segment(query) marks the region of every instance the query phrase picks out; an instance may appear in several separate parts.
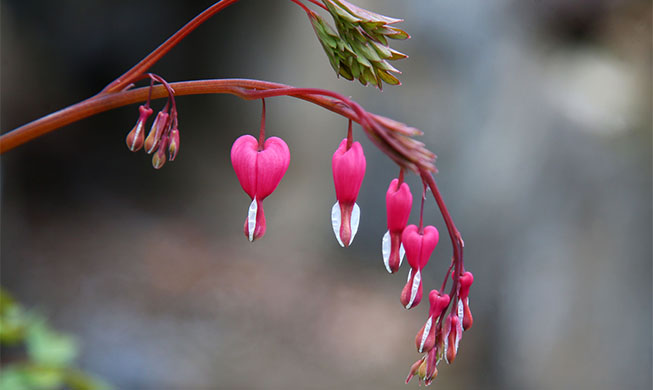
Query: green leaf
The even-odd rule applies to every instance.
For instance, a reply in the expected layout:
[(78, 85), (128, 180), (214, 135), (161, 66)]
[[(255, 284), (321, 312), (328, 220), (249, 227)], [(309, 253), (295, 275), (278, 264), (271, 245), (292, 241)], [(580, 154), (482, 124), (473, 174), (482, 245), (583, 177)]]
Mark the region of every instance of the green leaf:
[(28, 329), (26, 343), (29, 356), (37, 363), (47, 365), (62, 366), (70, 364), (77, 355), (77, 345), (73, 338), (58, 333), (52, 330), (41, 320), (32, 324)]

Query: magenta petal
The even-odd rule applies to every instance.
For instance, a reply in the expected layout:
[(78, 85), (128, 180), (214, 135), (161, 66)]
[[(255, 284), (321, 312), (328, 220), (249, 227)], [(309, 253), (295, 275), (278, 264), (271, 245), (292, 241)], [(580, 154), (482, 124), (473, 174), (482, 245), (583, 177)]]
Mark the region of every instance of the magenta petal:
[(347, 139), (345, 138), (340, 144), (333, 156), (332, 161), (333, 176), (337, 200), (342, 204), (355, 203), (365, 174), (366, 166), (366, 162), (362, 147), (359, 142), (354, 142), (349, 150), (347, 150)]
[(421, 252), (420, 255), (420, 269), (424, 268), (428, 262), (432, 253), (436, 246), (439, 240), (439, 233), (437, 229), (433, 226), (426, 226), (424, 229)]
[(413, 269), (421, 269), (420, 262), (420, 255), (422, 244), (422, 236), (418, 233), (418, 229), (416, 225), (408, 225), (404, 230), (402, 234), (402, 241), (406, 253), (406, 257), (409, 264)]
[(290, 159), (290, 153), (287, 145), (284, 141), (277, 137), (272, 137), (265, 141), (263, 150), (258, 151), (258, 140), (250, 135), (243, 135), (236, 140), (232, 146), (231, 155), (232, 164), (242, 188), (252, 199), (256, 198), (261, 201), (271, 194), (276, 188), (283, 177), (288, 167)]
[(263, 150), (258, 153), (257, 170), (257, 189), (256, 193), (257, 199), (263, 200), (273, 192), (276, 188), (285, 174), (289, 165), (290, 159), (290, 153), (287, 144), (281, 139), (277, 137), (271, 137), (266, 140), (264, 146)]
[(258, 153), (258, 141), (252, 135), (243, 135), (236, 140), (233, 145), (231, 151), (231, 160), (238, 179), (244, 191), (253, 199), (256, 195), (256, 190), (257, 174), (256, 165)]
[(398, 183), (398, 179), (394, 179), (390, 184), (386, 194), (387, 223), (388, 229), (392, 232), (401, 232), (405, 227), (410, 216), (413, 198), (408, 184), (404, 182), (399, 187)]
[(442, 294), (436, 290), (432, 290), (429, 294), (430, 308), (429, 312), (429, 316), (435, 318), (439, 317), (449, 304), (450, 298), (448, 294)]

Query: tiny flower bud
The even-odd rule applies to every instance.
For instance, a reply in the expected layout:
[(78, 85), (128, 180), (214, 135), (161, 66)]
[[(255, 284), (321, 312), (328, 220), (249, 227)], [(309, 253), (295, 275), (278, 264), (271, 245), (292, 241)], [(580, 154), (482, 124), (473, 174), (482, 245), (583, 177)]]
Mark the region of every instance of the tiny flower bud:
[(436, 325), (438, 318), (449, 303), (450, 299), (448, 294), (441, 294), (436, 290), (432, 290), (429, 294), (430, 307), (429, 312), (429, 318), (425, 324), (417, 334), (415, 341), (417, 349), (419, 353), (428, 352), (432, 350), (436, 343)]
[(243, 135), (234, 142), (231, 151), (231, 161), (242, 188), (248, 194), (252, 200), (249, 207), (244, 229), (245, 234), (251, 242), (263, 236), (266, 230), (266, 224), (262, 201), (274, 191), (285, 174), (290, 161), (290, 153), (287, 144), (281, 139), (277, 137), (269, 137), (259, 151), (259, 141), (251, 135)]
[(445, 355), (447, 363), (449, 364), (453, 363), (456, 357), (460, 341), (462, 337), (462, 326), (458, 317), (458, 316), (452, 313), (446, 319), (444, 332), (446, 336), (445, 343)]
[(129, 149), (133, 152), (140, 150), (143, 146), (144, 140), (144, 130), (145, 124), (147, 120), (152, 113), (152, 109), (143, 105), (139, 106), (139, 117), (135, 125), (132, 129), (128, 134), (126, 138), (126, 143)]
[(393, 179), (387, 191), (386, 196), (387, 224), (388, 230), (383, 237), (382, 246), (382, 252), (385, 266), (389, 273), (394, 273), (399, 269), (405, 253), (404, 247), (401, 243), (401, 235), (409, 219), (413, 199), (408, 184), (404, 182), (399, 186), (399, 179)]
[(168, 123), (169, 116), (168, 112), (160, 111), (157, 115), (145, 140), (144, 147), (145, 145), (145, 151), (149, 154), (153, 153), (157, 148), (159, 144), (161, 138)]
[(472, 327), (473, 323), (473, 318), (469, 304), (469, 293), (470, 287), (473, 282), (473, 276), (471, 272), (466, 272), (459, 278), (460, 286), (459, 298), (462, 303), (463, 307), (463, 318), (462, 325), (464, 330), (467, 330)]
[(424, 380), (426, 386), (430, 385), (434, 378), (436, 378), (438, 374), (437, 366), (438, 360), (435, 351), (428, 354), (426, 361), (426, 372)]
[(174, 161), (178, 152), (179, 148), (180, 137), (179, 136), (179, 130), (175, 127), (170, 131), (169, 144), (168, 153), (169, 151), (169, 159), (170, 161)]
[(152, 160), (152, 164), (155, 169), (160, 169), (165, 164), (166, 160), (166, 149), (168, 141), (168, 137), (164, 135), (161, 140), (159, 147), (153, 155)]
[(352, 242), (357, 232), (360, 218), (360, 207), (355, 203), (365, 174), (366, 166), (366, 161), (361, 144), (355, 141), (348, 150), (347, 146), (348, 138), (344, 138), (333, 156), (332, 161), (333, 176), (337, 201), (332, 208), (332, 226), (337, 239), (341, 246), (348, 247)]
[(424, 357), (414, 362), (409, 371), (409, 373), (405, 381), (407, 385), (413, 377), (417, 374), (419, 375), (418, 373), (421, 367), (425, 360), (425, 358)]

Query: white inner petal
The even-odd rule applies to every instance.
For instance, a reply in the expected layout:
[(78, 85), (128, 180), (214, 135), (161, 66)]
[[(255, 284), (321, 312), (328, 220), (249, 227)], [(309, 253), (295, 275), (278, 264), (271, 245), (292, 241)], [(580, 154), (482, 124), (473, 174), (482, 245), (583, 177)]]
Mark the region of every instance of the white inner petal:
[(464, 313), (464, 309), (462, 300), (459, 299), (458, 301), (457, 310), (457, 315), (461, 324), (462, 324)]
[(360, 219), (360, 209), (357, 203), (354, 203), (353, 209), (352, 211), (350, 223), (351, 231), (351, 236), (349, 244), (350, 246), (358, 230)]
[(419, 351), (419, 353), (422, 353), (424, 345), (428, 337), (432, 324), (433, 318), (429, 317), (428, 321), (426, 322), (423, 334), (421, 340)]
[(405, 250), (403, 244), (403, 242), (400, 246), (400, 250), (399, 257), (400, 257), (399, 266), (400, 267), (403, 261), (405, 254)]
[(388, 231), (387, 230), (383, 237), (382, 242), (382, 252), (384, 264), (386, 268), (389, 273), (393, 273), (392, 272), (389, 265), (389, 260), (391, 248), (391, 245), (390, 232)]
[(461, 339), (461, 335), (462, 336), (460, 331), (456, 331), (455, 343), (454, 347), (454, 351), (455, 351), (457, 355), (457, 352), (459, 347), (459, 343)]
[(421, 282), (421, 273), (419, 269), (415, 274), (412, 285), (411, 292), (411, 297), (409, 303), (405, 306), (408, 310), (412, 305), (415, 299), (418, 292), (419, 286)]
[(254, 237), (254, 233), (256, 226), (257, 208), (258, 208), (255, 196), (249, 207), (247, 220), (249, 237), (249, 241), (252, 242)]
[(408, 280), (409, 282), (412, 275), (412, 268), (410, 268), (409, 271), (407, 281), (408, 284)]
[(332, 208), (331, 214), (331, 218), (333, 230), (337, 239), (337, 240), (342, 247), (344, 247), (344, 245), (340, 237), (341, 218), (340, 207), (339, 202), (336, 202)]
[(449, 346), (448, 343), (448, 335), (445, 334), (444, 339), (444, 345), (443, 352), (443, 356), (447, 364), (450, 364), (447, 357), (447, 351)]

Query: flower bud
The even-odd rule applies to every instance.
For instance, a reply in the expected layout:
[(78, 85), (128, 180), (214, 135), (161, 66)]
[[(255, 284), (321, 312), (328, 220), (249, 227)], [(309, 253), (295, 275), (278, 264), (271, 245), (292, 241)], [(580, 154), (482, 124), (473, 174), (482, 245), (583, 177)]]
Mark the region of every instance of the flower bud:
[(429, 294), (430, 307), (429, 312), (429, 318), (425, 324), (417, 334), (415, 341), (417, 349), (419, 353), (428, 352), (432, 350), (436, 343), (436, 324), (441, 313), (445, 310), (448, 305), (450, 300), (448, 294), (441, 294), (436, 290), (432, 290)]
[(473, 276), (471, 272), (465, 272), (459, 279), (460, 287), (459, 298), (462, 303), (463, 309), (463, 316), (462, 325), (464, 330), (467, 330), (472, 327), (473, 323), (473, 318), (469, 304), (469, 293), (470, 287), (473, 282)]
[(169, 142), (168, 152), (169, 154), (169, 159), (170, 161), (174, 161), (178, 152), (179, 148), (180, 137), (179, 136), (179, 130), (175, 127), (170, 131)]
[(148, 154), (152, 154), (157, 148), (159, 144), (165, 129), (168, 124), (169, 114), (163, 111), (160, 111), (154, 121), (152, 125), (149, 133), (144, 142), (145, 150)]
[(384, 263), (388, 272), (393, 273), (399, 269), (405, 253), (404, 247), (401, 243), (401, 235), (408, 221), (412, 204), (412, 196), (408, 184), (404, 182), (399, 186), (399, 179), (393, 179), (387, 191), (386, 196), (387, 224), (388, 230), (383, 237), (382, 246), (382, 251)]
[(446, 319), (444, 332), (446, 336), (445, 341), (445, 357), (448, 364), (453, 363), (456, 357), (460, 341), (462, 337), (462, 326), (458, 317), (458, 316), (452, 313)]
[(352, 242), (357, 232), (360, 218), (360, 207), (355, 203), (365, 174), (366, 166), (366, 161), (362, 147), (359, 142), (353, 142), (348, 150), (347, 146), (348, 138), (344, 138), (333, 156), (332, 163), (333, 177), (337, 201), (332, 208), (332, 226), (336, 237), (341, 246), (348, 247)]
[(164, 135), (159, 143), (159, 147), (153, 155), (152, 160), (152, 164), (155, 169), (160, 169), (165, 164), (166, 160), (166, 150), (168, 142), (168, 137)]
[(425, 361), (424, 357), (415, 362), (411, 367), (408, 375), (405, 381), (407, 385), (413, 377), (417, 374), (419, 377), (419, 372), (421, 368)]
[(134, 152), (139, 150), (143, 147), (144, 139), (144, 128), (148, 118), (153, 112), (151, 108), (141, 105), (139, 108), (139, 117), (135, 125), (132, 129), (128, 134), (126, 138), (126, 143), (130, 151)]

